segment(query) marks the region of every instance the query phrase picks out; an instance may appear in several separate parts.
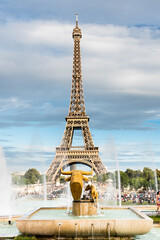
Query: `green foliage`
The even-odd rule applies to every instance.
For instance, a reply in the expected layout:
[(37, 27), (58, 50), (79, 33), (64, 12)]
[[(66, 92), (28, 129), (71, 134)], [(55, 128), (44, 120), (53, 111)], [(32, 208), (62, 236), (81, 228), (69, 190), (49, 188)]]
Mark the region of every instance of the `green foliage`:
[(67, 177), (63, 176), (60, 176), (60, 183), (65, 183), (65, 178)]
[(13, 173), (12, 176), (12, 183), (15, 184), (20, 185), (24, 185), (25, 184), (25, 180), (24, 176), (21, 176)]
[(127, 187), (129, 182), (129, 178), (127, 174), (124, 172), (120, 171), (121, 185), (122, 188)]
[(138, 178), (133, 178), (132, 181), (132, 187), (137, 190), (139, 188), (145, 187), (144, 186), (144, 181), (146, 180), (141, 177), (136, 177)]
[(154, 223), (160, 223), (160, 215), (156, 215), (158, 216), (150, 216), (150, 218), (152, 218)]
[(157, 169), (156, 171), (157, 173), (157, 177), (160, 178), (160, 170)]
[[(40, 182), (38, 183), (43, 183), (44, 181), (44, 177), (43, 173), (41, 176), (40, 174), (35, 168), (31, 168), (33, 169), (29, 169), (24, 175), (19, 175), (16, 173), (12, 173), (12, 183), (18, 185), (33, 184), (37, 182), (38, 181)], [(46, 182), (47, 180), (47, 175), (46, 177)]]
[(30, 169), (26, 172), (24, 176), (25, 180), (25, 183), (28, 184), (35, 184), (39, 179), (40, 181), (41, 176), (40, 178), (40, 174), (35, 168), (31, 168), (33, 169)]
[(44, 183), (44, 175), (42, 175), (44, 174), (40, 175), (39, 180), (40, 183)]
[(139, 170), (136, 170), (135, 173), (134, 177), (143, 177), (143, 173)]
[(31, 236), (24, 235), (20, 235), (16, 237), (15, 236), (14, 240), (37, 240), (37, 238), (33, 236), (29, 237)]
[(102, 174), (98, 176), (97, 177), (97, 181), (99, 182), (104, 183), (109, 179), (109, 175), (107, 172), (106, 174)]
[[(155, 180), (154, 171), (151, 169), (147, 167), (144, 167), (143, 171), (139, 170), (126, 169), (126, 172), (120, 171), (121, 185), (122, 188), (126, 188), (129, 187), (131, 191), (133, 189), (135, 189), (136, 190), (142, 188), (143, 190), (148, 189), (154, 189), (155, 191)], [(105, 183), (108, 179), (112, 179), (114, 181), (118, 182), (118, 173), (116, 170), (115, 173), (111, 173), (111, 172), (97, 176), (95, 176), (93, 177), (93, 181), (97, 181), (103, 183)], [(157, 170), (157, 174), (158, 182), (160, 181), (160, 170)]]
[(128, 178), (134, 178), (135, 176), (135, 171), (131, 169), (126, 169), (125, 173), (128, 175)]
[(158, 183), (160, 183), (160, 170), (157, 169), (157, 175)]
[(148, 167), (144, 167), (143, 171), (143, 175), (144, 179), (147, 179), (145, 180), (149, 181), (154, 178), (154, 171), (153, 171), (149, 168)]

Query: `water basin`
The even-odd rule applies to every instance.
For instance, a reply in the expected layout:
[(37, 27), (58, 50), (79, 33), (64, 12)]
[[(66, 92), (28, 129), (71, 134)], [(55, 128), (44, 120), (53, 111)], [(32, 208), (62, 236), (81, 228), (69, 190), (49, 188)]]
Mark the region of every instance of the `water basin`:
[(44, 209), (42, 208), (30, 216), (28, 219), (35, 220), (51, 220), (54, 218), (55, 220), (62, 219), (83, 219), (81, 218), (88, 219), (143, 219), (139, 215), (129, 209), (120, 209), (122, 210), (114, 209), (103, 209), (99, 215), (91, 216), (74, 216), (71, 214), (66, 214), (66, 209)]
[(105, 209), (100, 209), (101, 213), (100, 215), (92, 216), (74, 216), (66, 214), (66, 208), (41, 208), (23, 217), (17, 221), (17, 226), (20, 232), (29, 234), (38, 235), (58, 237), (75, 237), (75, 236), (84, 238), (87, 237), (92, 237), (94, 234), (94, 238), (103, 237), (113, 236), (117, 237), (126, 236), (133, 236), (138, 235), (145, 234), (151, 230), (153, 222), (154, 221), (145, 215), (137, 210), (129, 208), (114, 208), (110, 209), (104, 208)]

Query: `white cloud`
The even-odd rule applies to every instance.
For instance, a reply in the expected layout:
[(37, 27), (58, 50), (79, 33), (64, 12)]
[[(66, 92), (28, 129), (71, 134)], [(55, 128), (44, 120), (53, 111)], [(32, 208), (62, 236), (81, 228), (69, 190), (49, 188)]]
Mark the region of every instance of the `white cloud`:
[[(91, 90), (96, 89), (104, 93), (110, 91), (114, 92), (129, 93), (144, 95), (153, 94), (159, 94), (160, 88), (160, 83), (159, 79), (160, 75), (160, 30), (150, 27), (129, 27), (131, 28), (111, 25), (84, 25), (80, 25), (84, 36), (81, 42), (83, 74), (85, 78), (85, 85)], [(27, 81), (31, 89), (35, 82), (48, 82), (56, 83), (59, 81), (69, 85), (71, 80), (72, 60), (72, 55), (73, 41), (71, 36), (73, 25), (51, 21), (31, 21), (29, 22), (11, 22), (4, 24), (1, 23), (0, 32), (1, 37), (0, 42), (1, 49), (0, 50), (0, 68), (1, 82), (8, 80), (19, 84), (18, 88), (23, 87)], [(98, 79), (98, 88), (96, 87)], [(24, 82), (21, 85), (20, 81)]]
[[(121, 124), (121, 128), (142, 126), (145, 121), (159, 117), (160, 87), (160, 46), (160, 30), (153, 27), (128, 27), (109, 25), (83, 24), (81, 26), (83, 37), (81, 42), (82, 58), (82, 68), (85, 98), (88, 101), (90, 114), (94, 113), (100, 116), (99, 125), (104, 126), (102, 122), (106, 116), (109, 122), (108, 127), (112, 129), (112, 124), (116, 123)], [(0, 109), (7, 109), (7, 104), (15, 109), (17, 103), (17, 109), (28, 108), (33, 112), (34, 119), (42, 119), (35, 110), (38, 105), (38, 109), (60, 113), (66, 107), (65, 113), (68, 112), (69, 99), (72, 75), (72, 57), (73, 47), (72, 30), (74, 25), (52, 21), (32, 21), (25, 22), (10, 22), (0, 24), (0, 86), (1, 102), (5, 104)], [(104, 110), (102, 115), (98, 114), (102, 106)], [(13, 106), (11, 99), (17, 99)], [(25, 118), (27, 111), (24, 115), (19, 114)], [(94, 105), (89, 103), (95, 101)], [(52, 106), (57, 108), (52, 110)], [(22, 108), (19, 107), (22, 103)]]
[(26, 101), (19, 100), (19, 99), (15, 97), (11, 97), (11, 98), (4, 99), (0, 99), (0, 112), (3, 113), (1, 112), (6, 112), (11, 110), (20, 109), (24, 109), (30, 107), (30, 103)]

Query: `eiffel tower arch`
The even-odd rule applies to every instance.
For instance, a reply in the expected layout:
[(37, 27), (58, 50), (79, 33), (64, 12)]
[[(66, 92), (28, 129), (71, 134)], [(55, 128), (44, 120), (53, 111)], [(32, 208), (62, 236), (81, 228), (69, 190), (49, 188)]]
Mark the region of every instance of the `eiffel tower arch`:
[[(78, 15), (76, 15), (76, 25), (73, 31), (72, 36), (74, 40), (73, 61), (72, 83), (71, 92), (70, 104), (68, 116), (66, 118), (66, 125), (63, 137), (60, 146), (56, 148), (56, 155), (49, 168), (47, 172), (48, 180), (54, 182), (60, 175), (60, 169), (69, 166), (73, 167), (71, 169), (75, 168), (76, 164), (83, 164), (93, 168), (97, 175), (101, 174), (106, 173), (106, 169), (99, 156), (99, 148), (94, 146), (93, 140), (91, 134), (89, 126), (89, 116), (86, 115), (83, 90), (82, 74), (81, 67), (81, 61), (80, 40), (82, 37), (81, 29), (78, 26)], [(81, 130), (84, 142), (84, 147), (73, 147), (72, 144), (75, 129), (76, 130)]]

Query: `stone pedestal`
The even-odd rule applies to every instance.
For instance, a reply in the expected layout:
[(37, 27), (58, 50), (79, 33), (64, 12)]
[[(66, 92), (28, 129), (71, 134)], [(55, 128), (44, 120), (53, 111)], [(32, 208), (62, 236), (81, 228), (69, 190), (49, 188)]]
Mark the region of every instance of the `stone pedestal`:
[(93, 201), (89, 200), (82, 200), (80, 201), (73, 201), (72, 206), (72, 214), (75, 216), (86, 216), (84, 215), (89, 216), (96, 215), (97, 213), (97, 203)]

